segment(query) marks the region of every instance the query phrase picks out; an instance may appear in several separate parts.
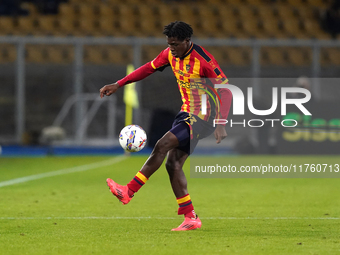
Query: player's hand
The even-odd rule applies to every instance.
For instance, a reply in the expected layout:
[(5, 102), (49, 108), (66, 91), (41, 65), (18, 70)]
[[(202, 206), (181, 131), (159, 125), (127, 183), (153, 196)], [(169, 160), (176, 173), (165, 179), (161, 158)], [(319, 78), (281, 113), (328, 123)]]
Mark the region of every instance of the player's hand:
[(217, 125), (215, 131), (214, 130), (214, 135), (216, 139), (216, 143), (219, 144), (223, 139), (227, 137), (227, 133), (225, 129), (225, 126), (223, 125)]
[(119, 87), (119, 84), (118, 83), (114, 83), (112, 84), (106, 85), (100, 89), (100, 97), (103, 98), (105, 96), (109, 96), (116, 92)]

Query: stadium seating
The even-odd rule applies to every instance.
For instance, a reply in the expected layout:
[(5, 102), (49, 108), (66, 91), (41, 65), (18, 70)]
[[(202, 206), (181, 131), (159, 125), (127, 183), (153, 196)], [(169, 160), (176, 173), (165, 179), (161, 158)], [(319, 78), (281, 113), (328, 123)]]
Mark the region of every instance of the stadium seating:
[[(130, 0), (70, 0), (59, 5), (59, 13), (55, 15), (44, 15), (38, 12), (37, 6), (30, 2), (24, 3), (23, 7), (31, 13), (24, 17), (0, 17), (0, 35), (30, 35), (39, 36), (43, 35), (68, 36), (109, 36), (124, 37), (128, 36), (149, 37), (162, 37), (162, 29), (164, 25), (175, 20), (182, 20), (191, 24), (194, 29), (194, 36), (202, 38), (214, 37), (221, 38), (256, 38), (263, 39), (268, 38), (287, 39), (291, 38), (302, 39), (331, 39), (331, 36), (320, 28), (320, 14), (327, 6), (327, 1), (321, 0), (279, 0), (275, 1), (265, 0), (212, 0), (182, 1)], [(287, 61), (295, 65), (306, 65), (310, 60), (310, 51), (301, 51), (294, 49), (285, 50), (277, 48), (264, 48), (261, 54), (261, 61), (265, 64), (271, 64), (284, 65)], [(122, 56), (130, 57), (127, 49), (119, 50), (123, 47), (106, 48), (100, 49), (95, 47), (86, 48), (86, 61), (93, 63), (123, 60)], [(59, 49), (49, 48), (53, 53), (49, 55), (43, 53), (47, 48), (37, 49), (33, 46), (27, 49), (29, 61), (38, 62), (47, 59), (53, 59), (58, 62), (69, 61), (69, 48)], [(247, 51), (241, 48), (229, 50), (222, 49), (222, 53), (218, 56), (219, 60), (238, 65), (243, 65), (249, 62), (249, 57)], [(1, 48), (1, 61), (10, 60), (15, 54), (5, 46)], [(322, 53), (323, 64), (337, 63), (336, 58), (327, 51)], [(155, 53), (149, 49), (143, 53), (145, 59), (154, 57)], [(112, 57), (110, 51), (116, 52), (117, 57)], [(52, 57), (59, 53), (65, 57)], [(36, 56), (32, 57), (33, 51)]]
[(12, 35), (15, 30), (15, 19), (11, 17), (0, 17), (0, 35)]

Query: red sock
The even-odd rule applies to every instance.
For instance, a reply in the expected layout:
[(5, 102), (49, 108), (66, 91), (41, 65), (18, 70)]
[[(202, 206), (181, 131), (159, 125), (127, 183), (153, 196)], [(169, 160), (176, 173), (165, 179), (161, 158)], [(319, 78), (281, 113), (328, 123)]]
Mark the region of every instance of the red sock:
[(146, 177), (139, 171), (135, 176), (127, 185), (129, 189), (129, 196), (131, 197), (145, 184), (148, 179), (147, 177)]
[(186, 216), (184, 217), (188, 217), (192, 218), (196, 217), (196, 215), (194, 211), (194, 207), (193, 207), (191, 199), (189, 194), (186, 195), (178, 198), (177, 197), (177, 202), (179, 206), (178, 213), (178, 215), (184, 214)]

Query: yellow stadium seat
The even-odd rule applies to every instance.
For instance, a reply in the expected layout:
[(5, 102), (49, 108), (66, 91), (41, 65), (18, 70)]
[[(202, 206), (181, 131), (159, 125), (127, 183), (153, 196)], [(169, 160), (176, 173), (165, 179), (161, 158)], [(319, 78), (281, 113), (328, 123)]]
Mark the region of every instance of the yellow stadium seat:
[(305, 6), (303, 7), (297, 8), (297, 12), (300, 18), (303, 19), (314, 19), (315, 17), (315, 15), (314, 8), (312, 8), (309, 6)]
[(238, 8), (236, 8), (236, 10), (239, 16), (242, 20), (246, 19), (250, 19), (254, 18), (255, 14), (255, 10), (254, 7), (250, 6), (241, 6)]
[(156, 46), (150, 47), (146, 46), (142, 48), (142, 63), (146, 63), (153, 60), (153, 59), (157, 57), (162, 50), (166, 49), (167, 45), (165, 43), (164, 46)]
[(260, 57), (261, 65), (268, 66), (268, 65), (283, 66), (287, 65), (287, 61), (283, 50), (281, 48), (271, 47), (262, 47), (261, 50)]
[(221, 23), (221, 27), (224, 34), (225, 32), (226, 36), (234, 36), (236, 37), (240, 32), (240, 30), (241, 26), (239, 21), (235, 19), (230, 19), (228, 20), (223, 20)]
[(329, 3), (329, 1), (319, 0), (306, 0), (307, 4), (311, 6), (320, 8), (327, 7)]
[(302, 28), (301, 22), (299, 20), (295, 19), (285, 19), (283, 23), (283, 27), (285, 35), (290, 38), (304, 38), (304, 34)]
[(258, 19), (254, 18), (252, 19), (243, 19), (242, 22), (242, 26), (243, 30), (249, 37), (256, 38), (266, 38), (267, 36), (260, 28), (260, 22)]
[(306, 5), (307, 4), (303, 1), (305, 0), (286, 0), (286, 3), (291, 6), (298, 7), (302, 7)]
[(15, 34), (20, 35), (31, 35), (35, 34), (36, 30), (37, 21), (33, 17), (29, 16), (25, 16), (23, 17), (18, 17), (17, 22), (17, 26), (14, 32)]
[(42, 63), (46, 62), (47, 58), (48, 58), (47, 51), (44, 45), (26, 45), (26, 61), (29, 63)]
[(281, 25), (281, 21), (276, 19), (271, 19), (273, 20), (262, 20), (261, 25), (262, 28), (264, 33), (270, 38), (276, 38), (278, 39), (285, 38), (287, 37), (283, 30), (282, 29)]
[(106, 4), (102, 3), (101, 5), (100, 3), (98, 10), (99, 18), (106, 17), (110, 17), (114, 16), (114, 11), (111, 5)]
[(251, 49), (246, 47), (228, 47), (227, 52), (229, 63), (229, 64), (237, 66), (246, 66), (251, 64)]
[(37, 29), (36, 34), (45, 35), (52, 35), (55, 33), (57, 22), (57, 17), (54, 15), (40, 15), (37, 19)]
[(84, 49), (84, 59), (85, 63), (96, 64), (102, 64), (104, 63), (103, 58), (103, 51), (102, 46), (96, 46), (90, 45), (92, 46), (85, 46)]
[(155, 9), (153, 5), (139, 5), (137, 9), (139, 14), (140, 18), (145, 19), (151, 18), (155, 18)]
[(217, 13), (220, 19), (224, 21), (229, 21), (230, 19), (234, 19), (236, 17), (236, 13), (234, 7), (229, 5), (225, 5), (217, 7)]
[(256, 10), (259, 17), (264, 20), (271, 20), (275, 18), (276, 20), (275, 12), (274, 14), (274, 10), (271, 6), (263, 5), (264, 6), (259, 6)]
[(295, 14), (294, 13), (294, 8), (292, 6), (282, 5), (278, 5), (275, 9), (275, 10), (281, 19), (286, 20), (293, 19)]
[(55, 31), (55, 35), (64, 36), (74, 35), (77, 33), (76, 26), (76, 20), (72, 18), (64, 17), (63, 18), (59, 18), (57, 21), (57, 28)]
[(214, 20), (216, 19), (217, 11), (215, 7), (210, 5), (203, 4), (200, 4), (196, 5), (196, 10), (200, 20), (203, 21), (214, 19)]
[(155, 18), (150, 18), (152, 19), (140, 19), (138, 23), (142, 37), (143, 36), (149, 37), (148, 36), (158, 37), (162, 36), (162, 28)]
[(95, 6), (91, 4), (87, 4), (83, 3), (78, 5), (78, 13), (80, 17), (87, 18), (94, 18), (95, 16)]
[(203, 2), (206, 6), (207, 4), (211, 5), (222, 6), (220, 5), (225, 4), (225, 1), (223, 0), (206, 0)]
[(156, 16), (155, 9), (151, 6), (145, 6), (143, 5), (138, 7), (138, 11), (139, 15), (138, 20), (138, 25), (141, 30), (143, 36), (154, 36), (156, 37), (161, 36), (162, 32), (163, 24), (160, 24), (159, 20)]
[(124, 0), (107, 0), (103, 2), (106, 3), (110, 5), (120, 4), (124, 4), (127, 2)]
[(104, 48), (104, 55), (107, 62), (107, 63), (111, 63), (128, 64), (132, 63), (132, 49), (131, 47), (121, 46), (108, 46)]
[[(193, 8), (190, 7), (192, 6), (185, 4), (180, 4), (182, 5), (177, 5), (173, 8), (175, 8), (175, 13), (177, 14), (176, 19), (176, 20), (180, 20), (185, 22), (191, 25), (194, 31), (194, 32), (198, 30), (199, 19), (198, 15), (195, 14)], [(175, 21), (174, 19), (173, 21)]]
[(101, 34), (99, 28), (99, 24), (98, 19), (94, 18), (95, 17), (89, 18), (91, 17), (82, 17), (77, 20), (78, 27), (77, 25), (77, 34), (85, 36), (100, 36)]
[(322, 48), (321, 51), (321, 63), (323, 66), (327, 66), (331, 65), (340, 66), (340, 48)]
[(11, 63), (16, 61), (17, 55), (16, 46), (11, 44), (0, 44), (0, 63)]
[(135, 6), (131, 5), (123, 4), (119, 4), (121, 5), (117, 5), (118, 11), (119, 11), (120, 19), (134, 19), (136, 15), (136, 11)]
[(158, 15), (158, 19), (159, 19), (163, 27), (171, 22), (173, 22), (177, 19), (176, 18), (174, 11), (174, 6), (172, 5), (160, 4), (156, 6), (157, 11)]
[(138, 5), (148, 4), (143, 0), (144, 1), (138, 0), (126, 0), (123, 2), (127, 2), (125, 3), (133, 5), (137, 5), (140, 6)]
[(218, 21), (217, 21), (214, 19), (204, 19), (206, 20), (201, 20), (200, 27), (198, 30), (199, 31), (194, 31), (194, 34), (199, 37), (225, 37), (223, 33), (218, 27)]
[(63, 3), (59, 4), (59, 10), (58, 14), (59, 14), (61, 18), (71, 18), (75, 16), (76, 14), (76, 5), (74, 5), (67, 3)]
[(159, 4), (159, 1), (157, 0), (145, 0), (143, 1), (147, 4)]
[(49, 46), (45, 46), (47, 51), (48, 59), (49, 62), (61, 64), (65, 64), (70, 63), (74, 61), (74, 48), (73, 46), (65, 45), (47, 45)]
[(236, 5), (244, 5), (245, 3), (245, 1), (243, 0), (227, 0), (228, 5), (229, 4)]
[(331, 35), (322, 30), (319, 22), (314, 20), (304, 20), (303, 24), (304, 26), (305, 31), (308, 36), (312, 38), (323, 39), (331, 39)]
[(311, 57), (312, 53), (310, 47), (309, 49), (304, 47), (305, 48), (297, 47), (288, 47), (290, 48), (285, 48), (285, 49), (289, 63), (290, 65), (297, 66), (310, 66), (312, 62)]
[(254, 6), (263, 6), (265, 3), (265, 1), (261, 0), (248, 0), (247, 3)]
[(220, 65), (224, 65), (228, 64), (228, 58), (227, 51), (226, 47), (225, 47), (208, 46), (204, 47), (209, 53), (211, 53), (219, 64)]
[(118, 25), (119, 31), (117, 31), (121, 33), (125, 36), (135, 36), (137, 35), (139, 31), (137, 29), (136, 23), (134, 18), (131, 18), (127, 19), (122, 19), (118, 20)]
[(0, 16), (0, 35), (12, 35), (15, 30), (15, 19), (12, 17)]
[(98, 20), (98, 29), (100, 33), (104, 36), (110, 36), (115, 35), (117, 36), (119, 32), (117, 27), (116, 25), (116, 21), (113, 16), (100, 16)]

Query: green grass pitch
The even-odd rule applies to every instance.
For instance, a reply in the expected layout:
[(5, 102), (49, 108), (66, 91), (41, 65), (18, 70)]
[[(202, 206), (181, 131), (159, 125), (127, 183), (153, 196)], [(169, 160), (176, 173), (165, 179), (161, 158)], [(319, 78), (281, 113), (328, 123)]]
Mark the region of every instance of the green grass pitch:
[[(15, 254), (82, 254), (223, 254), (340, 254), (340, 179), (278, 179), (255, 179), (208, 179), (188, 178), (189, 190), (195, 209), (202, 221), (202, 229), (184, 232), (171, 232), (170, 229), (178, 226), (184, 218), (177, 215), (177, 204), (171, 189), (165, 168), (161, 167), (135, 196), (129, 204), (124, 206), (110, 193), (105, 181), (109, 177), (124, 185), (137, 173), (147, 157), (138, 155), (127, 158), (99, 157), (56, 157), (34, 158), (0, 158), (0, 254), (8, 255)], [(293, 160), (303, 164), (315, 159), (326, 160), (322, 157), (239, 157), (230, 157), (230, 162), (235, 165), (242, 163), (251, 165), (254, 161), (278, 165)], [(28, 176), (33, 176), (32, 180), (24, 178), (18, 184), (7, 182)], [(328, 163), (339, 163), (339, 157), (327, 157)], [(189, 177), (189, 164), (185, 164), (185, 172)]]

